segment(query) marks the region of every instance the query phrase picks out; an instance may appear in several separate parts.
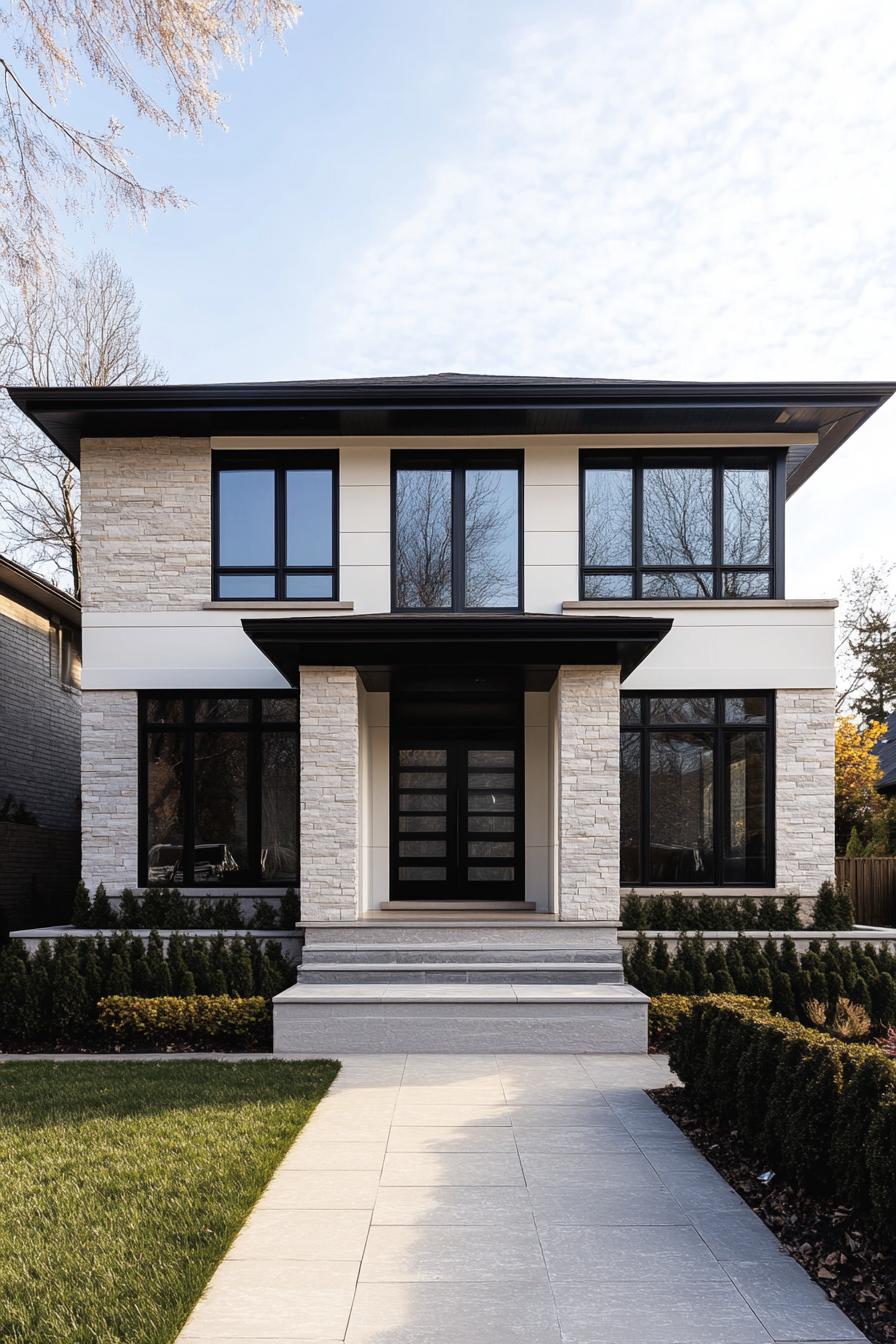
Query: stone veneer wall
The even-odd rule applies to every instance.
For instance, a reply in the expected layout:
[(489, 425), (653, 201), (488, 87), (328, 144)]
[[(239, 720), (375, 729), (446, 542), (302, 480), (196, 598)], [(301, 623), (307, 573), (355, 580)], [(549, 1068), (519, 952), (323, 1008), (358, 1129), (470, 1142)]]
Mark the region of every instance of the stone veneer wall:
[(211, 442), (206, 438), (149, 438), (145, 439), (84, 439), (81, 451), (82, 542), (84, 579), (84, 612), (195, 609), (211, 597)]
[(126, 886), (136, 887), (138, 870), (138, 730), (137, 695), (134, 691), (85, 691), (82, 695), (82, 877), (92, 891), (101, 880), (112, 896)]
[(351, 667), (301, 667), (300, 672), (300, 885), (302, 920), (355, 920), (359, 910), (359, 717), (357, 672)]
[(776, 697), (776, 788), (775, 885), (781, 891), (796, 891), (801, 897), (814, 897), (821, 882), (833, 878), (835, 849), (834, 822), (834, 744), (835, 702), (833, 690), (778, 690)]
[(560, 667), (557, 686), (559, 814), (558, 903), (561, 920), (617, 920), (619, 915), (619, 827), (620, 823), (619, 716), (620, 668), (607, 666)]

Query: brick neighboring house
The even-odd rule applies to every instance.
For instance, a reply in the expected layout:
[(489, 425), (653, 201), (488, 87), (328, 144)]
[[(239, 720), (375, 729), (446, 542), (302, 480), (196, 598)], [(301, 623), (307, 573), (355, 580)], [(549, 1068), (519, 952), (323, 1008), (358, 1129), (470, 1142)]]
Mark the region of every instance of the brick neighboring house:
[(298, 1050), (484, 1048), (645, 1049), (646, 1001), (622, 982), (616, 928), (623, 890), (798, 894), (808, 902), (833, 871), (834, 600), (785, 598), (784, 504), (894, 391), (890, 384), (678, 383), (447, 375), (269, 384), (9, 390), (14, 401), (82, 470), (84, 629), (83, 873), (91, 888), (175, 883), (192, 893), (272, 898), (298, 880), (306, 940), (299, 983), (276, 1003), (275, 1041)]
[(81, 615), (78, 601), (12, 560), (0, 556), (0, 921), (11, 927), (47, 922), (67, 915), (80, 867)]

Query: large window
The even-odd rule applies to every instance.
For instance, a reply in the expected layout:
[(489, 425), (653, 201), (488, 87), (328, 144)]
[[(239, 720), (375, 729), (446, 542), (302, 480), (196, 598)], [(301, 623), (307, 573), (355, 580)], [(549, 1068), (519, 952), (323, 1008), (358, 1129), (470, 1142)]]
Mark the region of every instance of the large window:
[(140, 875), (142, 884), (201, 886), (256, 885), (294, 883), (297, 879), (298, 740), (297, 701), (295, 694), (212, 693), (205, 695), (141, 695)]
[(582, 455), (581, 492), (581, 598), (586, 599), (663, 599), (772, 597), (782, 595), (783, 527), (774, 522), (783, 519), (783, 488), (780, 465), (768, 457), (726, 456), (677, 458), (640, 453), (623, 457), (589, 452)]
[(620, 879), (624, 885), (661, 885), (668, 888), (689, 885), (766, 885), (772, 882), (773, 702), (769, 693), (624, 694), (621, 699), (621, 832)]
[(337, 481), (336, 454), (303, 452), (267, 455), (220, 453), (214, 455), (213, 534), (214, 556), (214, 599), (263, 600), (333, 599), (337, 597), (336, 514)]
[(398, 452), (393, 454), (393, 607), (397, 610), (517, 610), (521, 607), (520, 517), (521, 470), (518, 454), (427, 456)]

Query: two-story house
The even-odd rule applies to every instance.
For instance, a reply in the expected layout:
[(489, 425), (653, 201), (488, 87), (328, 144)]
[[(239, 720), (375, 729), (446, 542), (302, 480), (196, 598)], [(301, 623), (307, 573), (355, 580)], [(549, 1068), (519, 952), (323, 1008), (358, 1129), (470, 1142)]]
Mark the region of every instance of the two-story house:
[(13, 389), (12, 398), (82, 469), (84, 575), (83, 864), (87, 885), (177, 884), (191, 890), (265, 894), (299, 882), (306, 947), (298, 984), (277, 1005), (278, 1048), (524, 1048), (533, 1040), (561, 1048), (644, 1048), (645, 1001), (621, 982), (615, 938), (621, 888), (814, 893), (833, 867), (834, 602), (785, 599), (784, 503), (894, 390), (879, 384), (692, 384), (447, 375), (349, 381), (145, 388)]

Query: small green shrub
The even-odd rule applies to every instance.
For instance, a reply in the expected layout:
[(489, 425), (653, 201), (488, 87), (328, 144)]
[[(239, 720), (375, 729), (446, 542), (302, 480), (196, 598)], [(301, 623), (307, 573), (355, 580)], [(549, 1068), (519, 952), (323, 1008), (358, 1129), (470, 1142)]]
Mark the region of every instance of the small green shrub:
[(854, 910), (848, 886), (826, 881), (820, 886), (817, 898), (813, 907), (812, 928), (827, 931), (853, 929), (855, 922)]
[(689, 1011), (679, 1013), (669, 1041), (670, 1061), (696, 1108), (715, 1123), (737, 1131), (741, 1142), (755, 1161), (820, 1196), (850, 1205), (879, 1235), (888, 1236), (896, 1192), (896, 1065), (876, 1046), (848, 1044), (775, 1015), (765, 1005), (711, 996), (695, 1001)]
[(269, 1050), (271, 1046), (272, 1020), (270, 1004), (259, 996), (240, 998), (192, 995), (188, 997), (139, 998), (122, 996), (105, 997), (97, 1004), (100, 1029), (117, 1049), (177, 1050), (239, 1049), (248, 1050)]

